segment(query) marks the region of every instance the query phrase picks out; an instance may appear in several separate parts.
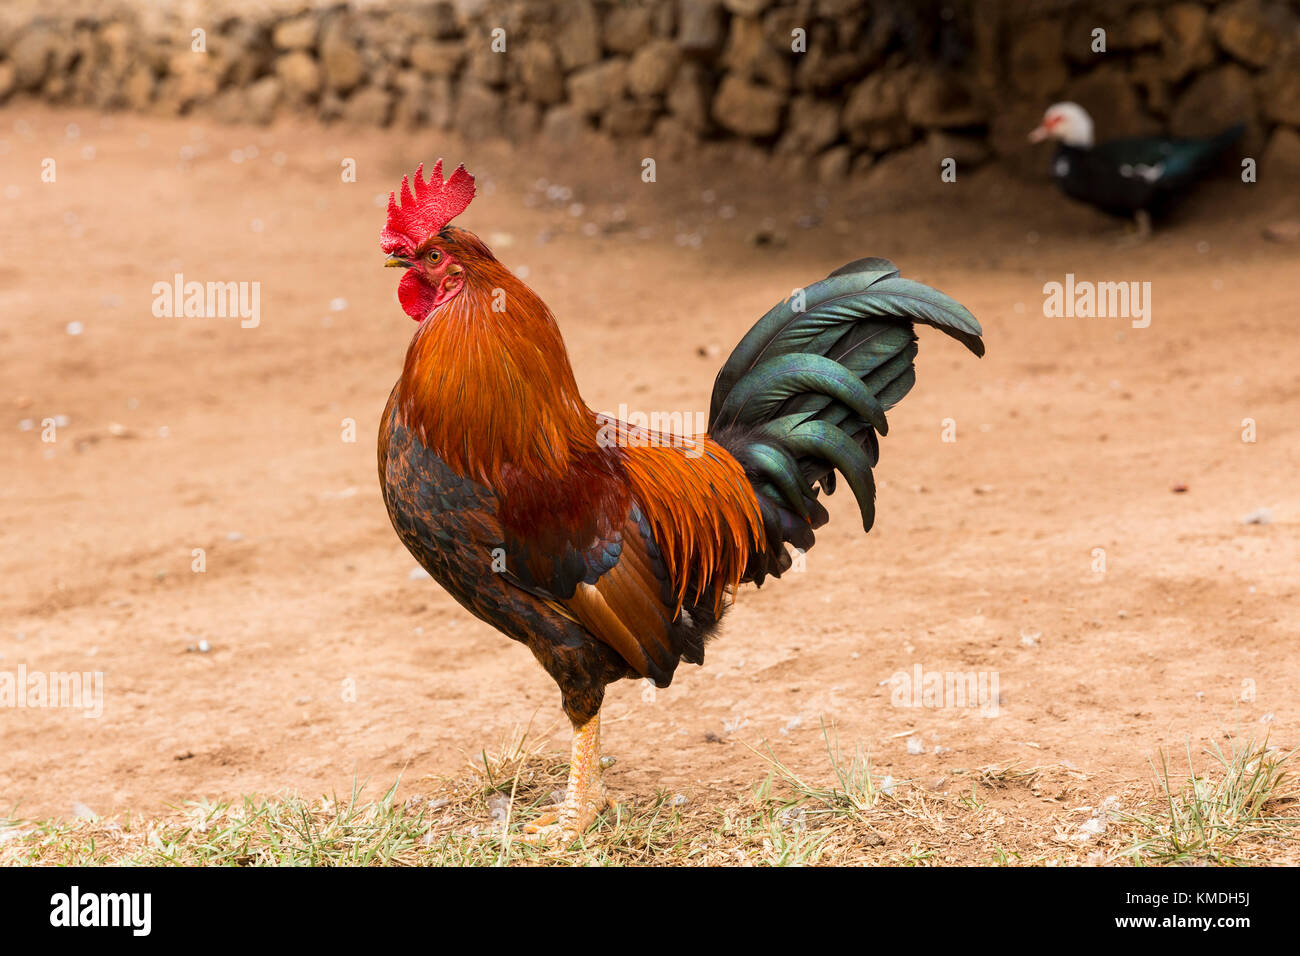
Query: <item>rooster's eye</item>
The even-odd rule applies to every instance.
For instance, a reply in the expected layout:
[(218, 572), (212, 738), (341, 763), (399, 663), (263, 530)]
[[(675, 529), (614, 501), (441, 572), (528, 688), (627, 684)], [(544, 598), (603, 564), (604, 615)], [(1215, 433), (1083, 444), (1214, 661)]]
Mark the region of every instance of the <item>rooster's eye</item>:
[(429, 251), (426, 255), (427, 261), (431, 264), (435, 264), (440, 261), (442, 255), (439, 250), (434, 249)]

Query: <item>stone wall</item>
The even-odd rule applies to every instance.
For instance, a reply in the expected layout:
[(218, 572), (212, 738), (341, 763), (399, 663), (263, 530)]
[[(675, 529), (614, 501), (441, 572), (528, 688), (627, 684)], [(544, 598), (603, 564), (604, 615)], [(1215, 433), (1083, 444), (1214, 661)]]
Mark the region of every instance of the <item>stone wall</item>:
[(1300, 0), (1190, 0), (1176, 3), (1070, 0), (390, 0), (324, 3), (192, 0), (162, 5), (141, 0), (50, 4), (12, 0), (0, 12), (0, 104), (35, 98), (47, 102), (264, 124), (286, 113), (349, 123), (454, 129), (466, 137), (576, 144), (587, 132), (669, 150), (713, 149), (785, 155), (831, 178), (869, 167), (892, 152), (926, 151), (973, 165), (995, 156), (1015, 163), (1044, 106), (1058, 99), (1075, 99), (1093, 112), (1100, 137), (1154, 131), (1196, 136), (1244, 119), (1251, 126), (1247, 144), (1295, 161), (1300, 147)]

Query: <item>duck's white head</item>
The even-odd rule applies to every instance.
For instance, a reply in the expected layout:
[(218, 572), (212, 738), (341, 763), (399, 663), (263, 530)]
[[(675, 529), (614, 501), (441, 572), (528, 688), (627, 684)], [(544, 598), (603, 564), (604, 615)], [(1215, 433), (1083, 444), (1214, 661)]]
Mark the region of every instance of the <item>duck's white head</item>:
[(1049, 107), (1045, 113), (1041, 124), (1028, 135), (1031, 142), (1039, 142), (1049, 138), (1055, 139), (1069, 146), (1080, 148), (1090, 148), (1093, 144), (1093, 122), (1088, 113), (1078, 104), (1071, 102), (1060, 102)]

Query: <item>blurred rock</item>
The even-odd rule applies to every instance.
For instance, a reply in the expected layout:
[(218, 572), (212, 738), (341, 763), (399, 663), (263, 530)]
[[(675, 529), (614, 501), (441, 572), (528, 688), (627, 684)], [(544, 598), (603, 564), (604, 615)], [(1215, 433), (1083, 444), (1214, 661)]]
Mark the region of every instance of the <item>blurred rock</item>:
[(319, 95), (321, 87), (321, 79), (320, 70), (315, 60), (308, 54), (299, 50), (285, 54), (277, 59), (275, 65), (275, 74), (281, 81), (285, 95), (291, 101), (304, 102)]
[(1204, 68), (1214, 61), (1214, 50), (1209, 31), (1209, 16), (1204, 7), (1191, 3), (1179, 3), (1166, 9), (1163, 16), (1165, 31), (1162, 44), (1162, 53), (1168, 78), (1174, 82), (1180, 81), (1190, 73)]
[(869, 76), (851, 90), (842, 115), (843, 126), (849, 130), (856, 130), (865, 126), (883, 121), (902, 118), (904, 97), (908, 84), (908, 78), (899, 74), (882, 71)]
[(1252, 124), (1255, 119), (1254, 92), (1250, 76), (1245, 69), (1235, 64), (1227, 64), (1207, 73), (1200, 74), (1177, 101), (1170, 117), (1170, 130), (1174, 135), (1187, 137), (1212, 135), (1238, 122)]
[(300, 51), (315, 48), (318, 23), (314, 14), (309, 13), (280, 23), (273, 29), (272, 40), (275, 48), (282, 51)]
[(101, 66), (107, 75), (120, 80), (125, 76), (132, 62), (133, 50), (133, 39), (130, 30), (126, 24), (121, 22), (113, 22), (103, 26), (97, 31), (98, 56)]
[(759, 20), (737, 16), (732, 18), (727, 40), (722, 56), (722, 64), (725, 69), (749, 80), (758, 81), (780, 89), (789, 89), (793, 78), (793, 70), (788, 60), (768, 44), (762, 25)]
[(842, 113), (841, 124), (851, 143), (879, 152), (908, 142), (911, 138), (910, 127), (904, 117), (904, 99), (912, 84), (913, 71), (883, 71), (871, 74), (852, 90)]
[[(802, 23), (798, 26), (808, 28), (807, 51), (795, 57), (794, 84), (798, 89), (831, 93), (861, 77), (873, 67), (878, 66), (881, 50), (867, 40), (842, 49), (838, 44), (835, 31), (826, 23), (815, 23), (810, 26)], [(791, 40), (788, 32), (777, 49), (789, 51)]]
[(1164, 35), (1164, 26), (1158, 9), (1153, 7), (1143, 7), (1132, 12), (1122, 33), (1123, 48), (1136, 50), (1160, 46)]
[(1094, 120), (1095, 132), (1098, 141), (1133, 135), (1142, 135), (1158, 132), (1158, 126), (1144, 115), (1136, 91), (1119, 65), (1108, 63), (1084, 75), (1067, 86), (1065, 98), (1083, 106)]
[(395, 80), (396, 95), (392, 115), (392, 121), (395, 126), (412, 129), (429, 124), (428, 110), (431, 99), (430, 87), (431, 79), (415, 69), (406, 69), (399, 72)]
[(951, 128), (983, 125), (987, 118), (987, 112), (979, 102), (971, 88), (955, 73), (924, 70), (906, 93), (904, 101), (904, 114), (909, 121), (917, 126)]
[(667, 40), (652, 40), (633, 56), (628, 65), (626, 77), (628, 87), (634, 95), (643, 97), (665, 94), (671, 85), (681, 61), (681, 53), (675, 44)]
[[(465, 49), (460, 43), (420, 39), (412, 43), (408, 56), (411, 65), (427, 75), (453, 77), (459, 73), (466, 57)], [(502, 72), (493, 82), (500, 82), (504, 80), (504, 70), (506, 63), (506, 54), (495, 54), (489, 50), (483, 54), (485, 62), (493, 66), (487, 72), (495, 74), (499, 68)]]
[(792, 155), (798, 154), (813, 155), (835, 142), (839, 138), (840, 126), (840, 107), (835, 103), (808, 96), (793, 99), (787, 111), (786, 130), (777, 146), (779, 152)]
[(522, 143), (530, 141), (537, 133), (541, 125), (542, 107), (535, 102), (524, 100), (513, 100), (506, 104), (504, 127), (506, 137), (513, 143)]
[(56, 60), (60, 59), (60, 52), (64, 42), (54, 31), (38, 26), (23, 33), (8, 53), (15, 72), (15, 85), (18, 90), (32, 90), (42, 85)]
[(1278, 127), (1272, 134), (1260, 159), (1259, 177), (1261, 182), (1289, 180), (1300, 175), (1300, 132), (1286, 127)]
[(452, 82), (448, 77), (434, 77), (429, 80), (428, 89), (429, 100), (426, 105), (430, 125), (439, 130), (451, 129), (455, 116), (455, 103)]
[(1045, 104), (1062, 89), (1069, 77), (1063, 54), (1063, 31), (1059, 21), (1043, 19), (1030, 22), (1014, 38), (1008, 60), (1008, 76), (1014, 88), (1023, 94), (1032, 94), (1043, 100)]
[(771, 136), (780, 130), (784, 96), (778, 91), (751, 83), (736, 74), (726, 74), (713, 101), (712, 116), (724, 128), (744, 136), (755, 137)]
[(681, 65), (667, 95), (666, 104), (669, 111), (685, 128), (697, 133), (705, 132), (710, 127), (709, 110), (709, 92), (704, 70), (698, 63), (686, 62)]
[(689, 156), (696, 146), (696, 139), (692, 130), (678, 117), (671, 115), (664, 115), (657, 120), (652, 134), (660, 152), (671, 158), (679, 158)]
[(536, 39), (525, 42), (519, 53), (520, 76), (526, 96), (537, 103), (548, 105), (559, 103), (564, 99), (565, 91), (564, 76), (559, 56), (552, 45), (545, 40)]
[(617, 5), (609, 10), (605, 17), (602, 36), (605, 49), (614, 53), (632, 55), (640, 49), (654, 36), (653, 12), (645, 6)]
[(169, 111), (179, 112), (193, 104), (210, 99), (216, 93), (218, 86), (216, 73), (211, 59), (206, 55), (187, 51), (174, 53), (170, 60), (166, 90)]
[(320, 39), (320, 59), (325, 85), (330, 89), (344, 95), (356, 87), (364, 77), (364, 61), (360, 51), (351, 37), (347, 22), (341, 17), (333, 17), (322, 31)]
[(370, 85), (353, 93), (344, 104), (342, 117), (346, 122), (357, 125), (387, 126), (391, 118), (394, 97), (387, 91)]
[(281, 83), (275, 76), (268, 76), (255, 81), (245, 90), (244, 104), (247, 120), (260, 124), (268, 124), (273, 118), (275, 109), (281, 97)]
[(852, 155), (852, 151), (848, 145), (843, 144), (828, 150), (817, 158), (817, 179), (824, 184), (834, 184), (846, 178), (849, 172)]
[(698, 56), (707, 56), (717, 52), (721, 48), (725, 35), (725, 12), (718, 0), (679, 0), (677, 43), (686, 54)]
[[(467, 60), (466, 72), (469, 78), (475, 82), (490, 86), (498, 86), (505, 83), (507, 75), (507, 54), (493, 52), (488, 45), (482, 43), (471, 48)], [(453, 75), (444, 71), (442, 75)]]
[(723, 0), (724, 5), (728, 11), (741, 17), (757, 17), (762, 13), (772, 4), (773, 0)]
[(453, 126), (460, 134), (471, 140), (492, 138), (504, 135), (504, 99), (502, 95), (482, 85), (470, 83), (460, 89), (454, 115)]
[(587, 0), (570, 0), (565, 5), (562, 22), (554, 38), (562, 63), (567, 71), (594, 64), (601, 57), (601, 25), (594, 6)]
[(1263, 116), (1274, 122), (1300, 126), (1300, 52), (1293, 52), (1287, 57), (1275, 63), (1258, 81), (1258, 98)]
[(557, 146), (573, 146), (581, 135), (586, 126), (581, 114), (571, 107), (551, 107), (542, 118), (542, 136)]
[(1265, 66), (1279, 50), (1279, 34), (1283, 25), (1277, 16), (1267, 15), (1259, 0), (1236, 0), (1216, 9), (1210, 21), (1211, 31), (1222, 48), (1241, 62), (1257, 67)]
[(128, 73), (123, 83), (123, 98), (127, 107), (133, 110), (142, 111), (148, 108), (152, 102), (155, 90), (155, 81), (152, 71), (146, 66), (137, 64)]
[[(216, 58), (220, 84), (245, 87), (269, 69), (275, 55), (267, 30), (258, 22), (247, 20), (236, 20), (211, 40), (209, 56)], [(124, 41), (129, 44), (132, 40), (128, 30)]]
[(549, 141), (554, 144), (567, 147), (575, 144), (579, 139), (585, 127), (582, 115), (571, 106), (556, 106), (546, 111), (542, 121), (541, 134)]
[(1140, 96), (1147, 110), (1159, 116), (1167, 115), (1171, 105), (1170, 85), (1163, 60), (1155, 53), (1142, 53), (1132, 60), (1129, 71), (1129, 79)]
[(653, 126), (655, 118), (659, 111), (654, 105), (643, 101), (621, 100), (612, 104), (607, 110), (601, 120), (601, 128), (616, 138), (624, 138), (643, 135), (649, 132)]
[(580, 114), (593, 117), (602, 113), (623, 96), (627, 86), (627, 61), (622, 58), (612, 58), (569, 75), (567, 83), (570, 104)]
[[(442, 0), (421, 9), (419, 19), (426, 34), (435, 39), (451, 39), (461, 36), (463, 32), (461, 20), (456, 8), (457, 4), (448, 0)], [(468, 9), (472, 7), (468, 4), (463, 4)]]

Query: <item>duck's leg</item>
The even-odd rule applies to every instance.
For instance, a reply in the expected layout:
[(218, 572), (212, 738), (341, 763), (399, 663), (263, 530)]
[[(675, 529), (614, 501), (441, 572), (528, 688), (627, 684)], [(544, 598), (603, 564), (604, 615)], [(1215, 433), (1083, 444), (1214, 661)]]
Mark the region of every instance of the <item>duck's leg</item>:
[(1117, 245), (1121, 248), (1131, 247), (1146, 242), (1152, 235), (1152, 221), (1148, 210), (1142, 209), (1135, 212), (1132, 224), (1132, 229), (1126, 229), (1125, 233), (1117, 241)]
[(1135, 221), (1137, 229), (1137, 236), (1139, 241), (1144, 241), (1150, 238), (1152, 234), (1152, 222), (1150, 214), (1146, 209), (1139, 209), (1135, 214)]

